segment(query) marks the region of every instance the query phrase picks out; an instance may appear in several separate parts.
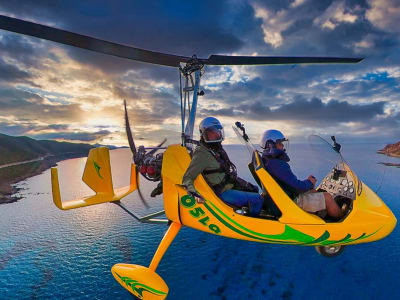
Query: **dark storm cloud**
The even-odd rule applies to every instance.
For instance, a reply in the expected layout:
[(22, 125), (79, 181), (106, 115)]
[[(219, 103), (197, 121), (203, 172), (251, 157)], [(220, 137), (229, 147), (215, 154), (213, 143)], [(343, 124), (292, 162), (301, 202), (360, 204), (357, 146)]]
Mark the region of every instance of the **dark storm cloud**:
[(111, 132), (107, 130), (99, 130), (101, 131), (93, 132), (57, 132), (36, 134), (30, 135), (32, 137), (36, 139), (56, 139), (63, 140), (80, 141), (91, 142), (105, 137), (109, 135)]
[(239, 116), (243, 118), (268, 121), (268, 120), (291, 121), (300, 121), (309, 123), (356, 122), (366, 122), (383, 113), (385, 102), (377, 102), (365, 105), (351, 104), (345, 101), (340, 102), (336, 100), (331, 100), (326, 103), (317, 98), (307, 99), (300, 97), (287, 104), (283, 104), (276, 108), (272, 109), (268, 106), (259, 102), (255, 102), (248, 104), (243, 104), (227, 109), (203, 109), (201, 114), (206, 115), (229, 116), (234, 117)]

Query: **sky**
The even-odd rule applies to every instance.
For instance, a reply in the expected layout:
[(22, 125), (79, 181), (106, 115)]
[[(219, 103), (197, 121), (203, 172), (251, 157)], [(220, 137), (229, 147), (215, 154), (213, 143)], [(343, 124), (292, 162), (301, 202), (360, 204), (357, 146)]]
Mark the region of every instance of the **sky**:
[[(226, 143), (238, 143), (231, 128), (235, 121), (243, 122), (251, 138), (256, 143), (265, 129), (280, 129), (290, 140), (303, 141), (309, 134), (336, 135), (337, 140), (386, 143), (400, 141), (400, 0), (349, 0), (345, 1), (305, 0), (242, 1), (238, 0), (206, 1), (99, 1), (23, 0), (25, 1), (0, 1), (0, 14), (23, 19), (110, 41), (150, 50), (179, 55), (206, 58), (212, 54), (236, 55), (364, 57), (363, 62), (356, 64), (262, 66), (206, 67), (201, 83), (205, 94), (199, 101), (196, 128), (203, 117), (212, 116), (219, 118), (225, 127)], [(127, 145), (123, 115), (123, 99), (127, 101), (132, 129), (138, 144), (153, 145), (167, 137), (170, 144), (180, 140), (180, 117), (179, 74), (176, 68), (153, 65), (110, 56), (0, 30), (0, 133), (16, 136), (27, 136), (38, 139), (52, 139), (76, 142)]]

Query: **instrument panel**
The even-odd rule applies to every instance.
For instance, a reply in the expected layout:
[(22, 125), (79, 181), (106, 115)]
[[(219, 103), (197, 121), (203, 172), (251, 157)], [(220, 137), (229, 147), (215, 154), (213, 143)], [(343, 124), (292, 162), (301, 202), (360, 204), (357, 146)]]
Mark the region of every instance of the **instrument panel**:
[(319, 188), (331, 193), (333, 197), (340, 195), (351, 199), (355, 200), (356, 196), (355, 191), (356, 189), (354, 181), (351, 175), (347, 172), (343, 170), (333, 169), (322, 181), (318, 187)]

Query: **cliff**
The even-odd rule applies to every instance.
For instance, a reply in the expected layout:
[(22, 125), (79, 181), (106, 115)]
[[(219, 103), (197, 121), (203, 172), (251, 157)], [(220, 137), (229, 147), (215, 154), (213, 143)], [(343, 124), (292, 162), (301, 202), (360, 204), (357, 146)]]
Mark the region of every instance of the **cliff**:
[(382, 149), (377, 152), (383, 154), (390, 156), (400, 157), (400, 141), (394, 144), (389, 144), (387, 145)]

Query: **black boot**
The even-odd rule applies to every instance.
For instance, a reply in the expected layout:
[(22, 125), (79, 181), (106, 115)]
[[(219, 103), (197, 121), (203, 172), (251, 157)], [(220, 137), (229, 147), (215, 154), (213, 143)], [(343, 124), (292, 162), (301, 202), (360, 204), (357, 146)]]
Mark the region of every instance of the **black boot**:
[(157, 186), (151, 193), (151, 197), (155, 197), (162, 194), (163, 193), (162, 186), (162, 181), (160, 181)]

